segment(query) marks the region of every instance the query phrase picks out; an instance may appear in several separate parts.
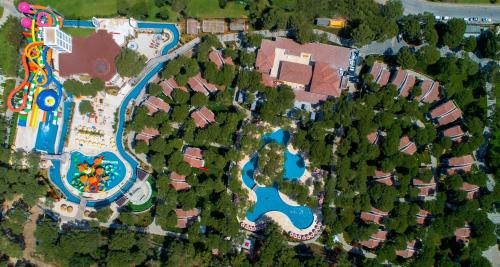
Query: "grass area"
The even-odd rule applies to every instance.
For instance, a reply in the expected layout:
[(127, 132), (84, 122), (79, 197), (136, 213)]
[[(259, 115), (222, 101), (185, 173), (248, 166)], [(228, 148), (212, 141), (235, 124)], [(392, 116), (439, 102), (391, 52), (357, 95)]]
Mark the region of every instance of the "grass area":
[(154, 202), (156, 198), (157, 193), (156, 186), (154, 179), (150, 176), (147, 181), (150, 183), (152, 190), (152, 195), (149, 200), (145, 203), (141, 205), (134, 205), (130, 203), (128, 205), (131, 211), (136, 213), (143, 212), (148, 210), (152, 207)]
[(228, 2), (226, 7), (223, 9), (219, 8), (218, 0), (191, 0), (189, 3), (186, 11), (189, 16), (200, 18), (239, 18), (246, 17), (247, 14), (245, 8), (245, 4), (243, 4), (238, 1), (232, 2)]
[(65, 32), (75, 37), (87, 37), (96, 31), (94, 29), (84, 28), (74, 28), (66, 27), (65, 29), (64, 27), (64, 32)]
[(3, 16), (4, 8), (0, 6), (0, 18)]

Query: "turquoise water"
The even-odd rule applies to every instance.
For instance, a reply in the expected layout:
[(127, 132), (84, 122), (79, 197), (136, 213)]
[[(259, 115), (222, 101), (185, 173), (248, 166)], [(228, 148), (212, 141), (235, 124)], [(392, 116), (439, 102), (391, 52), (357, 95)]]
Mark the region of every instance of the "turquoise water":
[(90, 28), (94, 28), (92, 21), (88, 20), (82, 20), (84, 21), (78, 20), (64, 20), (63, 25), (63, 27), (79, 27)]
[(74, 178), (74, 174), (78, 172), (77, 166), (81, 163), (87, 163), (92, 166), (94, 158), (104, 156), (103, 165), (111, 165), (113, 168), (113, 173), (109, 173), (109, 180), (105, 182), (105, 187), (106, 191), (108, 191), (115, 187), (124, 179), (126, 171), (125, 165), (123, 163), (114, 153), (110, 152), (104, 152), (99, 154), (95, 156), (87, 156), (79, 152), (72, 152), (70, 160), (70, 167), (67, 174), (66, 178), (69, 184), (72, 184), (72, 180), (79, 178)]
[(37, 136), (35, 143), (35, 150), (38, 151), (50, 154), (55, 154), (55, 145), (57, 136), (58, 128), (60, 126), (52, 124), (52, 119), (53, 115), (52, 112), (48, 112), (46, 122), (40, 122), (38, 126)]
[[(280, 212), (289, 217), (293, 225), (299, 229), (304, 229), (308, 227), (313, 223), (314, 217), (312, 210), (306, 206), (293, 206), (289, 205), (282, 200), (276, 187), (259, 187), (254, 190), (257, 196), (257, 201), (253, 208), (248, 210), (246, 215), (249, 220), (254, 222), (260, 219), (262, 216), (271, 211), (275, 211)], [(283, 180), (297, 181), (305, 172), (305, 167), (303, 158), (299, 155), (294, 154), (286, 150), (285, 152), (284, 175)], [(255, 187), (256, 183), (253, 178), (254, 173), (257, 166), (257, 152), (244, 166), (242, 170), (242, 179), (245, 185), (251, 189)], [(289, 132), (280, 129), (272, 133), (263, 135), (262, 140), (264, 145), (275, 142), (281, 145), (286, 145), (290, 138)]]

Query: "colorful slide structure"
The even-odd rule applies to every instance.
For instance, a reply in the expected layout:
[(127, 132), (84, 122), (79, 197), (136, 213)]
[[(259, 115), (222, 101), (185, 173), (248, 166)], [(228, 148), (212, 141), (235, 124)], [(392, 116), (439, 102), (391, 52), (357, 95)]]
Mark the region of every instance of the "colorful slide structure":
[[(25, 30), (22, 35), (29, 41), (22, 52), (22, 63), (24, 70), (24, 77), (21, 83), (10, 92), (7, 103), (9, 110), (20, 113), (19, 120), (19, 126), (27, 126), (28, 114), (32, 113), (29, 120), (29, 126), (36, 128), (40, 112), (43, 112), (42, 121), (45, 122), (48, 113), (52, 113), (53, 124), (57, 122), (57, 110), (62, 97), (62, 85), (54, 78), (52, 70), (52, 49), (44, 45), (43, 36), (43, 27), (63, 27), (63, 17), (55, 11), (48, 7), (33, 5), (22, 1), (18, 6), (19, 11), (28, 17), (21, 19), (21, 24)], [(18, 97), (18, 93), (22, 93), (22, 97)]]

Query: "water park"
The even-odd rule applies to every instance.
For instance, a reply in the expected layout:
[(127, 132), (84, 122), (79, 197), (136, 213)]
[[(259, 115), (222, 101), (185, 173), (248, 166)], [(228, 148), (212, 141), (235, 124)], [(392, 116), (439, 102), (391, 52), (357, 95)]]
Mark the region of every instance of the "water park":
[[(249, 199), (256, 203), (247, 210), (245, 218), (239, 223), (242, 227), (250, 231), (256, 231), (265, 227), (268, 220), (274, 220), (292, 239), (305, 240), (314, 238), (321, 230), (322, 225), (317, 216), (310, 207), (299, 205), (284, 194), (280, 192), (278, 187), (274, 182), (273, 186), (265, 186), (258, 184), (254, 177), (255, 173), (258, 168), (258, 151), (250, 157), (247, 157), (239, 163), (242, 167), (241, 176), (243, 183), (249, 190)], [(284, 173), (282, 179), (291, 182), (303, 182), (304, 178), (310, 175), (306, 169), (306, 165), (302, 156), (297, 153), (292, 153), (293, 147), (289, 144), (290, 134), (287, 130), (277, 129), (271, 133), (264, 134), (261, 138), (261, 144), (259, 150), (273, 142), (284, 147), (284, 161), (283, 165)]]
[[(93, 48), (105, 51), (107, 45), (98, 36), (111, 37), (111, 42), (118, 47), (127, 47), (146, 55), (154, 56), (163, 55), (170, 51), (179, 43), (179, 32), (175, 24), (167, 23), (147, 23), (121, 19), (94, 19), (90, 21), (66, 21), (63, 16), (51, 8), (22, 2), (18, 6), (18, 10), (26, 16), (20, 21), (27, 44), (23, 50), (21, 59), (25, 75), (8, 96), (8, 108), (13, 112), (19, 112), (15, 144), (16, 149), (27, 151), (35, 150), (42, 153), (42, 159), (47, 163), (49, 179), (55, 191), (61, 197), (60, 202), (67, 207), (96, 208), (113, 204), (117, 207), (129, 203), (138, 211), (150, 208), (155, 194), (151, 181), (138, 179), (139, 164), (130, 153), (126, 151), (123, 140), (125, 119), (128, 107), (141, 95), (147, 83), (154, 78), (163, 67), (164, 63), (159, 63), (138, 81), (131, 81), (131, 78), (121, 77), (116, 71), (113, 58), (106, 60), (106, 68), (102, 68), (102, 59), (97, 52), (83, 49), (86, 39), (82, 37), (72, 37), (63, 31), (64, 27), (81, 27), (95, 29)], [(94, 97), (79, 97), (67, 92), (63, 85), (67, 79), (78, 79), (88, 76), (104, 79), (106, 85), (119, 89), (115, 95), (103, 92)], [(92, 102), (95, 110), (94, 114), (80, 113), (75, 106), (83, 100)], [(132, 37), (140, 33), (158, 42), (158, 47), (150, 47), (147, 43), (134, 41)], [(82, 64), (76, 64), (79, 69), (70, 69), (63, 63), (69, 60), (81, 60)], [(65, 216), (79, 214), (72, 209)], [(152, 48), (158, 49), (158, 55), (151, 52)], [(60, 208), (60, 213), (70, 210)], [(102, 44), (105, 49), (98, 49)]]

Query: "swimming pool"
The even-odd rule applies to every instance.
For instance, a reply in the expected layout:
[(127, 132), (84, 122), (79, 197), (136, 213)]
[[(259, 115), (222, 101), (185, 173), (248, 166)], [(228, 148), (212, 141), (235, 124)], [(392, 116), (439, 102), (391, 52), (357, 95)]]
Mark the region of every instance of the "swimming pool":
[(55, 146), (57, 135), (58, 129), (58, 125), (52, 124), (52, 116), (53, 116), (52, 112), (47, 112), (47, 118), (45, 122), (41, 122), (38, 126), (37, 135), (35, 143), (35, 150), (38, 151), (47, 153), (51, 154), (55, 153)]
[(77, 189), (81, 191), (81, 188), (76, 188), (75, 185), (78, 181), (80, 172), (78, 170), (78, 164), (85, 163), (92, 166), (94, 159), (103, 156), (103, 161), (101, 165), (106, 169), (106, 174), (110, 179), (102, 183), (106, 192), (117, 186), (125, 177), (126, 169), (124, 164), (114, 153), (110, 152), (104, 152), (99, 154), (95, 156), (88, 156), (76, 151), (71, 153), (70, 158), (70, 166), (68, 170), (66, 178), (68, 183)]
[(63, 25), (63, 27), (78, 27), (89, 28), (93, 28), (95, 27), (92, 22), (91, 20), (64, 20)]
[[(314, 222), (314, 215), (311, 209), (306, 206), (293, 206), (286, 203), (282, 200), (276, 187), (263, 187), (259, 186), (254, 189), (257, 197), (257, 201), (253, 208), (247, 210), (246, 216), (248, 220), (255, 222), (268, 212), (275, 211), (280, 212), (289, 218), (293, 225), (299, 229), (306, 229)], [(296, 181), (304, 174), (305, 170), (304, 158), (285, 149), (284, 175), (283, 178), (285, 180)], [(255, 187), (256, 183), (253, 177), (258, 162), (257, 157), (258, 157), (256, 152), (249, 161), (243, 166), (242, 173), (242, 179), (245, 185), (250, 189)], [(290, 139), (290, 132), (280, 129), (275, 132), (263, 135), (261, 140), (264, 146), (272, 142), (285, 146)]]

